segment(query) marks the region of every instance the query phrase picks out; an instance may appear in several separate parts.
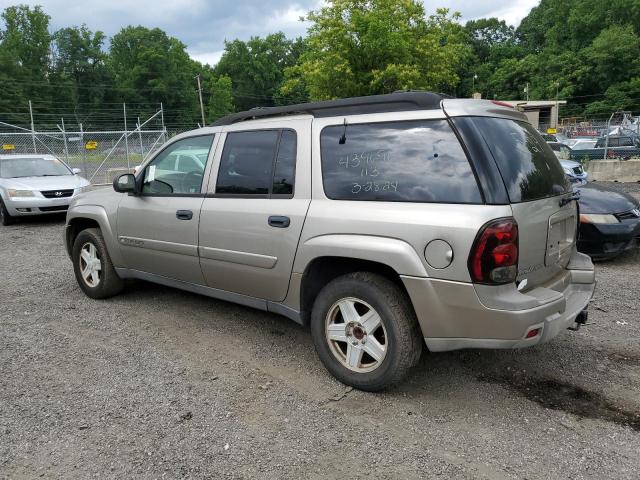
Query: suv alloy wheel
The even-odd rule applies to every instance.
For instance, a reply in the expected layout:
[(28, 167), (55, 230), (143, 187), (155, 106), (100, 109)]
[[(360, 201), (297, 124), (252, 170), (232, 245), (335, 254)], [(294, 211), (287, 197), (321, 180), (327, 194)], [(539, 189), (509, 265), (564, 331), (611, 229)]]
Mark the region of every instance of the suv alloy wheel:
[(114, 269), (100, 230), (95, 228), (89, 228), (80, 232), (74, 241), (72, 253), (73, 266), (77, 281), (82, 290), (90, 297), (96, 299), (101, 299), (113, 296), (120, 292), (123, 287), (123, 282), (118, 276)]
[(354, 272), (334, 279), (321, 290), (313, 305), (311, 323), (311, 332), (316, 350), (325, 367), (340, 381), (355, 388), (370, 391), (377, 391), (398, 383), (419, 360), (422, 349), (422, 338), (414, 312), (406, 293), (396, 284), (382, 275), (366, 272)]

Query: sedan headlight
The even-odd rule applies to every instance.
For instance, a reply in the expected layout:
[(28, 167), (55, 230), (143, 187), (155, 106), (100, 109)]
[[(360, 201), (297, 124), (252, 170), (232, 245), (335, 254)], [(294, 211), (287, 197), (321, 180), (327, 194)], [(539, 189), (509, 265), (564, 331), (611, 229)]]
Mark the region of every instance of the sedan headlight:
[(580, 219), (581, 223), (606, 224), (615, 224), (620, 222), (614, 215), (608, 214), (581, 214)]
[(23, 190), (9, 189), (8, 192), (8, 197), (13, 198), (34, 197), (35, 195), (33, 191), (29, 190)]

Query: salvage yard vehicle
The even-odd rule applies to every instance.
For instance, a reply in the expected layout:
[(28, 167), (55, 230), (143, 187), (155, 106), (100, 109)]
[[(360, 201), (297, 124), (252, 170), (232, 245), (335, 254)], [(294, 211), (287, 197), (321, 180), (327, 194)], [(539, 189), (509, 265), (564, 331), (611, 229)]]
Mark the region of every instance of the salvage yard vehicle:
[[(143, 279), (284, 315), (310, 328), (315, 348), (325, 367), (339, 380), (358, 389), (377, 391), (400, 381), (420, 358), (423, 341), (432, 352), (469, 348), (518, 348), (544, 343), (570, 327), (576, 328), (586, 320), (586, 308), (595, 288), (594, 268), (590, 258), (576, 251), (577, 209), (574, 194), (555, 155), (522, 113), (498, 102), (456, 99), (428, 92), (401, 92), (392, 94), (250, 110), (225, 117), (210, 126), (176, 136), (137, 171), (114, 179), (114, 189), (93, 191), (74, 202), (67, 215), (65, 241), (80, 288), (91, 298), (107, 298), (120, 292), (125, 278)], [(163, 166), (176, 151), (209, 151), (205, 165), (168, 169)]]
[(630, 195), (607, 186), (596, 183), (577, 182), (574, 188), (579, 195), (580, 219), (580, 226), (578, 242), (578, 250), (589, 255), (593, 260), (606, 260), (611, 259), (627, 251), (636, 249), (640, 247), (640, 202)]
[(583, 165), (578, 162), (567, 160), (560, 160), (560, 163), (566, 175), (571, 182), (582, 181), (586, 181), (588, 178), (588, 172), (585, 171)]
[(85, 179), (79, 176), (80, 170), (71, 168), (61, 160), (51, 155), (37, 155), (12, 154), (8, 155), (0, 155), (0, 223), (6, 226), (14, 223), (17, 217), (40, 215), (65, 212), (71, 200), (90, 187), (90, 183)]
[(596, 139), (588, 138), (575, 138), (571, 139), (568, 139), (562, 142), (573, 150), (577, 150), (590, 149), (595, 148), (597, 141)]
[(606, 158), (618, 158), (626, 160), (636, 157), (640, 155), (640, 136), (634, 135), (611, 135), (608, 137), (601, 137), (597, 139), (594, 147), (588, 146), (576, 146), (572, 147), (570, 158), (571, 160), (600, 159), (604, 158), (606, 149)]

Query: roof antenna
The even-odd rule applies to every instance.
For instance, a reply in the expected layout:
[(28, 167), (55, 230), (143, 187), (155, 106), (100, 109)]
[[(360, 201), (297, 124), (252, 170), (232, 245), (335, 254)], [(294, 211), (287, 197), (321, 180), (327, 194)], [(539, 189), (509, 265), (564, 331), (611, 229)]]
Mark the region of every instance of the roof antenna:
[(344, 126), (343, 133), (339, 140), (339, 144), (343, 146), (346, 142), (346, 131), (348, 123), (347, 122), (346, 117), (344, 120)]

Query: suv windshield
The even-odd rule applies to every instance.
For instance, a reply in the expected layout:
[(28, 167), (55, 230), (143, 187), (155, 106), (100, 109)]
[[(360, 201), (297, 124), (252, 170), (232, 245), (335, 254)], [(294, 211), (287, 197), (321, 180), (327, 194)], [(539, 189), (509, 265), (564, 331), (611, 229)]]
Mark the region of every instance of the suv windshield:
[(0, 160), (0, 178), (15, 178), (24, 177), (47, 176), (55, 176), (72, 175), (72, 172), (68, 169), (64, 163), (57, 159), (40, 158), (20, 157), (5, 159)]
[(508, 119), (484, 117), (472, 117), (471, 121), (479, 131), (496, 162), (512, 203), (524, 202), (559, 195), (570, 191), (570, 187), (560, 163), (550, 147), (530, 124)]

